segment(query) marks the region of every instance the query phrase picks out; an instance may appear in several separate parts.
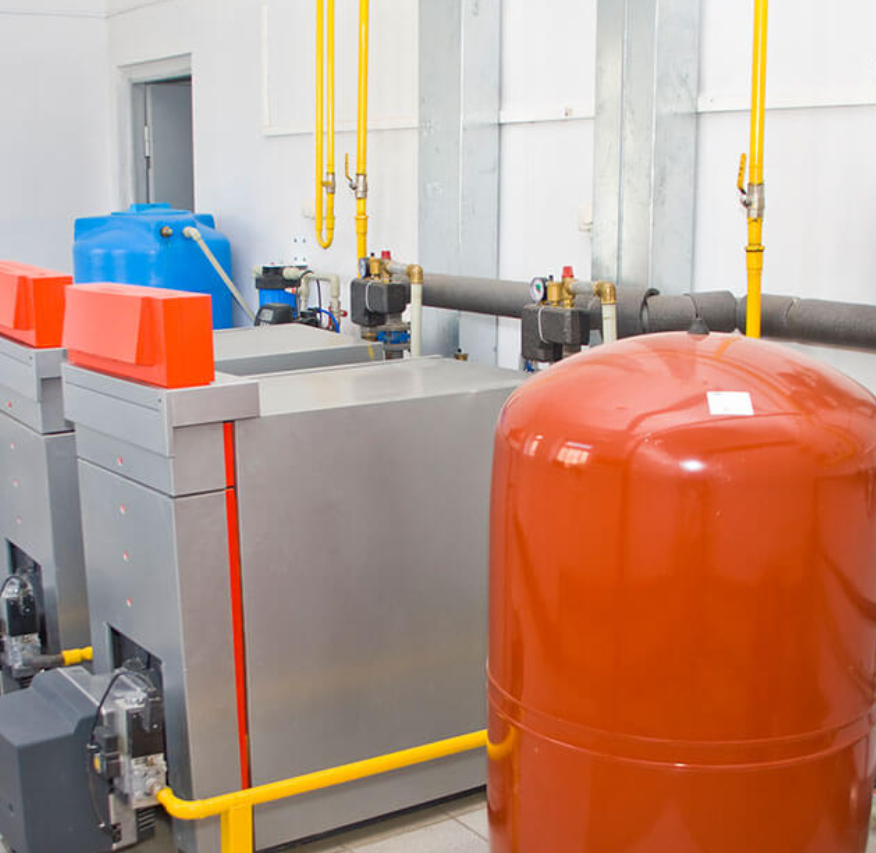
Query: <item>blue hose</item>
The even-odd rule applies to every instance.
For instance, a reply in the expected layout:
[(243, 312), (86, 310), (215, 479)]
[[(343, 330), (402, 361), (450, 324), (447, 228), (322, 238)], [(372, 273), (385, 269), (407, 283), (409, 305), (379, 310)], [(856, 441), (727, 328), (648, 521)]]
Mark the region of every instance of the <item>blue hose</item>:
[(340, 333), (340, 327), (338, 319), (334, 315), (331, 311), (321, 308), (315, 308), (311, 310), (313, 310), (320, 314), (327, 315), (330, 319), (333, 325), (334, 330), (336, 333)]

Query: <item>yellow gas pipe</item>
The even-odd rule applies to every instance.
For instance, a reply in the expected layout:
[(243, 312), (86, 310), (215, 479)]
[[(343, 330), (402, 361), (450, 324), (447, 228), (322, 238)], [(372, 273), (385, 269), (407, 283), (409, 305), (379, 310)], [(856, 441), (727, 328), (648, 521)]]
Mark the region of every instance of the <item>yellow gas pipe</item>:
[(746, 261), (748, 282), (747, 293), (746, 334), (751, 337), (761, 337), (761, 291), (764, 247), (762, 241), (765, 198), (763, 168), (768, 12), (768, 0), (755, 0), (754, 15), (751, 126), (749, 181), (747, 191), (742, 187), (745, 165), (745, 154), (740, 163), (739, 188), (743, 195), (743, 203), (748, 213), (748, 243), (746, 247)]
[(377, 757), (307, 774), (286, 780), (197, 801), (180, 800), (169, 787), (156, 792), (157, 800), (172, 817), (182, 820), (193, 821), (221, 815), (221, 853), (253, 853), (253, 825), (252, 810), (254, 806), (279, 800), (430, 761), (486, 747), (490, 750), (491, 757), (503, 759), (514, 744), (513, 737), (510, 733), (505, 742), (493, 748), (489, 745), (486, 730), (471, 733)]
[[(315, 217), (316, 237), (320, 246), (326, 250), (333, 244), (335, 225), (335, 196), (336, 186), (335, 163), (335, 0), (316, 0), (316, 112)], [(326, 171), (323, 177), (325, 123), (324, 118), (326, 82), (327, 86), (328, 138)]]
[(355, 195), (356, 201), (356, 212), (355, 219), (357, 243), (357, 261), (367, 257), (367, 237), (368, 227), (367, 204), (368, 192), (367, 169), (367, 124), (368, 102), (368, 62), (369, 40), (369, 0), (360, 0), (359, 41), (357, 142), (357, 162), (355, 179), (349, 175), (349, 158), (347, 157), (345, 171), (348, 182)]

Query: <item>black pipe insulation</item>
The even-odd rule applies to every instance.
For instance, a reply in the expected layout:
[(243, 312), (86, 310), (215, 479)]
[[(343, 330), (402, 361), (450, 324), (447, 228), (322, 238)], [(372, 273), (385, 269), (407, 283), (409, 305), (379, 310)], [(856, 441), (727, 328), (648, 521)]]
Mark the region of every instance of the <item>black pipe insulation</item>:
[[(876, 351), (876, 306), (870, 305), (772, 295), (762, 295), (762, 337), (804, 343)], [(719, 291), (677, 296), (652, 295), (645, 300), (638, 318), (632, 317), (624, 323), (628, 326), (639, 320), (644, 333), (688, 330), (697, 316), (704, 321), (709, 330), (719, 332), (746, 331), (746, 298), (737, 299), (731, 292)], [(619, 335), (621, 337), (620, 314), (623, 309), (619, 299)]]
[[(765, 294), (762, 298), (762, 337), (805, 343), (876, 351), (876, 305), (860, 304)], [(710, 330), (722, 332), (745, 331), (746, 298), (737, 299), (730, 291), (703, 292), (680, 296), (662, 295), (652, 288), (618, 287), (618, 337), (626, 337), (647, 333), (688, 330), (698, 316)], [(531, 303), (529, 282), (427, 274), (424, 279), (424, 304), (433, 307), (499, 316), (520, 318), (523, 307)], [(602, 327), (599, 300), (594, 297), (578, 296), (575, 306), (588, 310), (593, 330)]]
[[(765, 295), (762, 299), (762, 333), (764, 337), (824, 345), (869, 350), (876, 350), (876, 305), (846, 303), (824, 300)], [(737, 316), (739, 329), (745, 330), (746, 299), (740, 299)]]
[[(773, 295), (762, 295), (762, 337), (811, 344), (870, 350), (876, 350), (876, 306)], [(738, 330), (745, 333), (747, 299), (738, 299), (728, 292), (710, 292), (681, 296), (654, 296), (646, 301), (642, 314), (645, 332), (654, 332), (688, 329), (696, 316), (700, 317), (711, 331), (731, 332)]]
[(531, 303), (530, 286), (528, 282), (443, 275), (425, 273), (424, 277), (423, 290), (423, 301), (426, 306), (499, 316), (520, 318), (523, 307)]
[(737, 329), (737, 299), (732, 293), (724, 291), (677, 296), (655, 296), (647, 299), (642, 312), (642, 324), (646, 332), (667, 331), (684, 331), (690, 328), (697, 317), (704, 321), (709, 330), (719, 332), (731, 332)]

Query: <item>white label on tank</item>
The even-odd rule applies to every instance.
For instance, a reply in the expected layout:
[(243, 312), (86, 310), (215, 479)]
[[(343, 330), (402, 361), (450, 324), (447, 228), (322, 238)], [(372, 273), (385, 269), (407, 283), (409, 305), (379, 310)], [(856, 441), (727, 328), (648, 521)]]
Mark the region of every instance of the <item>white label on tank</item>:
[(754, 412), (750, 394), (746, 392), (707, 392), (708, 403), (710, 414), (714, 416), (752, 416)]

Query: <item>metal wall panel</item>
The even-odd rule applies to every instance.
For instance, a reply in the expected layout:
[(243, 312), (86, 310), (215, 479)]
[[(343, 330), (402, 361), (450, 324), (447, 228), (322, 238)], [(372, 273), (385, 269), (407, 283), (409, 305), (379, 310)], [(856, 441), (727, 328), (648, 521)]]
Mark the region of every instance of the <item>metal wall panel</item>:
[[(498, 226), (500, 137), (499, 133), (501, 0), (419, 0), (420, 21), (419, 260), (428, 272), (493, 277), (498, 275)], [(497, 318), (428, 309), (424, 309), (424, 352), (451, 355), (460, 347), (470, 353), (474, 362), (496, 364), (498, 324)]]
[(653, 286), (666, 293), (682, 293), (692, 290), (697, 124), (700, 0), (598, 0), (596, 113), (594, 165), (594, 219), (592, 277), (632, 286)]

